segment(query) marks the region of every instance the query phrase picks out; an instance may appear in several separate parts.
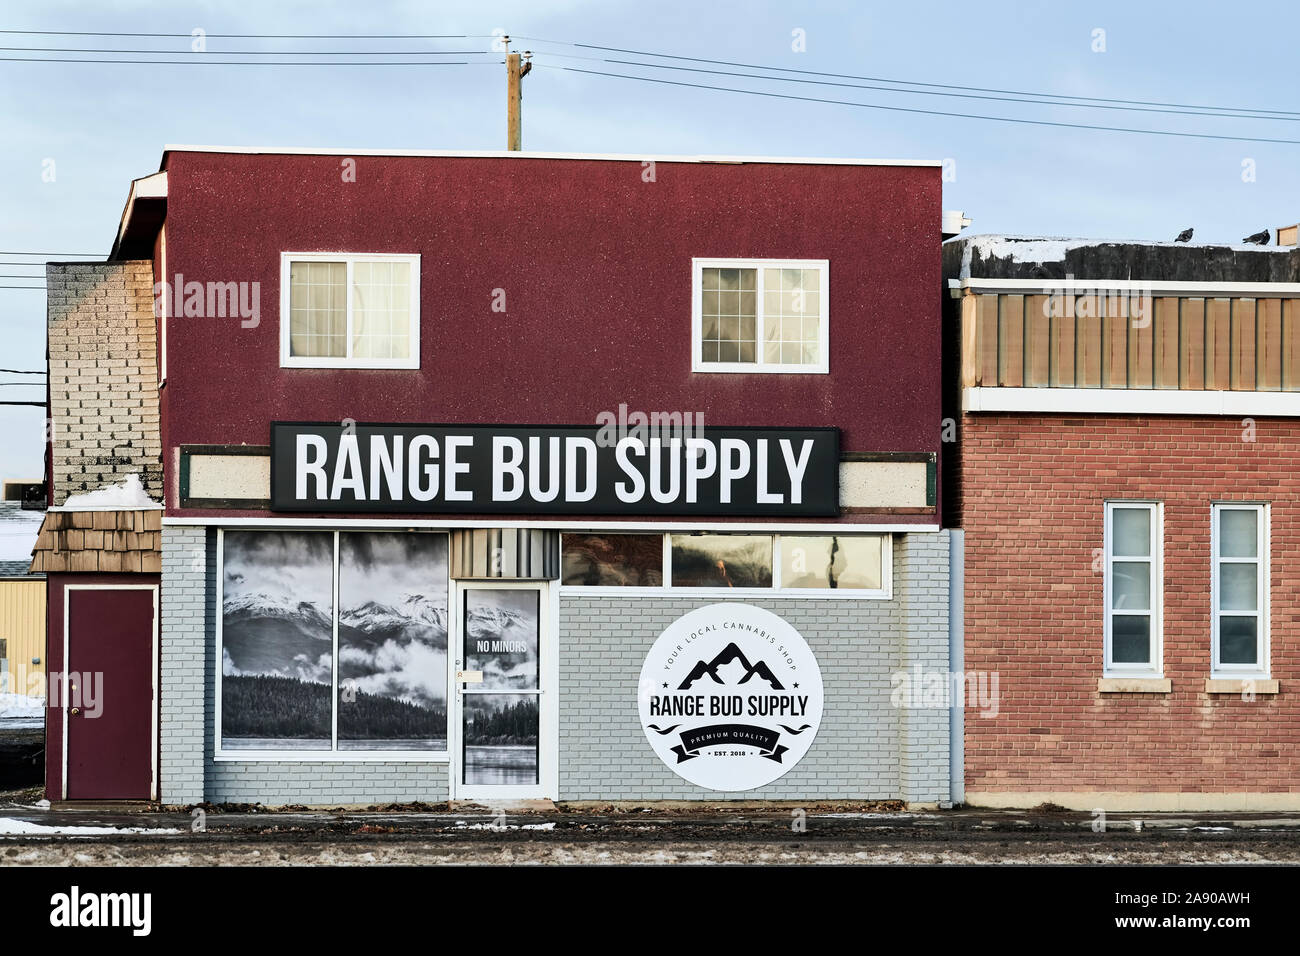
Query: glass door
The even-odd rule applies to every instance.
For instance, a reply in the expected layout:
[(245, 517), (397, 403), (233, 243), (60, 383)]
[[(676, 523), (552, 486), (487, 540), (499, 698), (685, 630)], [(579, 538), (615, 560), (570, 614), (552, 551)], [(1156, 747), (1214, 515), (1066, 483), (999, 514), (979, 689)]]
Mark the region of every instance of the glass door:
[(544, 796), (546, 752), (542, 699), (544, 642), (548, 612), (546, 586), (536, 583), (460, 584), (459, 619), (460, 645), (455, 677), (460, 714), (460, 739), (456, 797), (462, 799), (523, 798)]

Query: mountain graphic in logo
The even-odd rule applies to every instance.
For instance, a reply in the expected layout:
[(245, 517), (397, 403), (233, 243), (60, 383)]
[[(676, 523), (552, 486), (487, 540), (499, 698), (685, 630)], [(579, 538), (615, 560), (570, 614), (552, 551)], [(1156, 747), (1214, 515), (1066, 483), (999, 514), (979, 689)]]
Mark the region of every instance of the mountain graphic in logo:
[(775, 690), (784, 690), (783, 686), (775, 677), (765, 663), (761, 660), (752, 665), (734, 642), (729, 644), (710, 661), (698, 661), (678, 689), (688, 690), (707, 674), (716, 684), (724, 684), (718, 673), (718, 669), (733, 661), (738, 661), (744, 669), (744, 676), (736, 683), (744, 684), (756, 676), (765, 681)]

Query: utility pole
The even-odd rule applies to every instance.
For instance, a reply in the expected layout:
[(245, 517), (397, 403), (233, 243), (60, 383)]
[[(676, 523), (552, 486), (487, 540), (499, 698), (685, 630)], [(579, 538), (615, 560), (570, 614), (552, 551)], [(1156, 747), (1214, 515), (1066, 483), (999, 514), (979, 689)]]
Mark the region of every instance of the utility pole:
[(531, 51), (524, 51), (522, 56), (523, 62), (521, 68), (521, 55), (517, 53), (510, 53), (508, 49), (509, 37), (503, 37), (507, 52), (506, 60), (507, 72), (507, 150), (518, 151), (522, 150), (521, 139), (521, 80), (531, 69)]

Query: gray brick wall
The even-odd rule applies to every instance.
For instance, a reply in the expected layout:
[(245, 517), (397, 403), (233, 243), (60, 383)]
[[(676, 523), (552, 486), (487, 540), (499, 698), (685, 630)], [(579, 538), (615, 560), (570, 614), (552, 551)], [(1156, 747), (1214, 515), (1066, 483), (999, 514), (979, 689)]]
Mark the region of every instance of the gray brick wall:
[(152, 264), (148, 261), (52, 264), (47, 266), (47, 292), (50, 410), (53, 432), (53, 505), (61, 505), (68, 496), (121, 481), (128, 474), (138, 471), (151, 498), (162, 500), (162, 471), (156, 360), (156, 331), (152, 295)]
[[(824, 716), (815, 742), (805, 758), (771, 785), (743, 793), (722, 794), (693, 786), (675, 775), (651, 750), (638, 720), (636, 690), (644, 656), (661, 631), (681, 614), (716, 599), (560, 595), (559, 798), (563, 800), (716, 800), (723, 799), (826, 800), (899, 799), (933, 803), (949, 798), (948, 708), (895, 707), (891, 702), (894, 675), (918, 664), (929, 670), (948, 672), (948, 532), (899, 535), (894, 538), (894, 587), (891, 601), (791, 598), (745, 599), (779, 614), (799, 630), (818, 658), (825, 690)], [(447, 765), (414, 763), (214, 762), (216, 585), (215, 531), (167, 526), (163, 530), (161, 796), (166, 803), (222, 802), (324, 805), (447, 800)]]
[(665, 627), (686, 612), (716, 599), (624, 597), (560, 596), (559, 797), (564, 800), (903, 799), (916, 803), (948, 800), (949, 784), (948, 710), (901, 708), (891, 705), (892, 675), (919, 663), (926, 669), (948, 670), (948, 532), (901, 535), (894, 538), (894, 587), (891, 601), (781, 598), (743, 599), (780, 615), (800, 631), (819, 661), (826, 698), (822, 723), (811, 749), (797, 765), (767, 787), (728, 795), (695, 787), (676, 775), (649, 748), (637, 714), (637, 684), (645, 654)]

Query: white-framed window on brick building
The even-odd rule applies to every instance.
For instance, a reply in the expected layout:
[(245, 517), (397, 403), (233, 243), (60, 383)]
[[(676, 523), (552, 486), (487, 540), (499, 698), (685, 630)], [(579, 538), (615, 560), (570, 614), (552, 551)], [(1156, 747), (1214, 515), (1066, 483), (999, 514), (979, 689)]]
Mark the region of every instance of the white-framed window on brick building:
[(1269, 510), (1266, 504), (1233, 502), (1213, 504), (1211, 538), (1212, 676), (1223, 678), (1269, 677)]
[(419, 369), (420, 255), (413, 254), (285, 253), (281, 257), (281, 366), (306, 368)]
[(753, 373), (827, 373), (829, 369), (829, 260), (731, 259), (695, 258), (692, 262), (692, 370), (696, 372)]
[(1107, 676), (1163, 677), (1162, 620), (1162, 511), (1159, 503), (1146, 501), (1110, 501), (1105, 504), (1104, 560), (1105, 672)]

